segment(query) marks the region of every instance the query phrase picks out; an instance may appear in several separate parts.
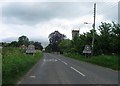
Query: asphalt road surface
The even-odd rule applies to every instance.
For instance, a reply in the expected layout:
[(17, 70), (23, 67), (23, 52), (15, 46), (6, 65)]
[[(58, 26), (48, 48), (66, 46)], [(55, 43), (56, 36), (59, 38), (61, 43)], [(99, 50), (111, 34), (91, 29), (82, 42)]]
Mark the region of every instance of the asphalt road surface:
[(52, 54), (48, 53), (44, 53), (44, 57), (29, 71), (19, 83), (20, 84), (118, 84), (118, 72), (108, 68), (106, 68), (99, 66), (95, 65), (85, 62), (79, 61), (69, 58), (59, 55)]

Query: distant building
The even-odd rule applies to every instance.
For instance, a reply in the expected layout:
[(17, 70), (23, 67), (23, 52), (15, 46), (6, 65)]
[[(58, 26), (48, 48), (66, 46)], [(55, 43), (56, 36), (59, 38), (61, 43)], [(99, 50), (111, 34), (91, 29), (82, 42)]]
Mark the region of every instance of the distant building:
[(75, 36), (79, 36), (79, 30), (72, 30), (72, 40)]

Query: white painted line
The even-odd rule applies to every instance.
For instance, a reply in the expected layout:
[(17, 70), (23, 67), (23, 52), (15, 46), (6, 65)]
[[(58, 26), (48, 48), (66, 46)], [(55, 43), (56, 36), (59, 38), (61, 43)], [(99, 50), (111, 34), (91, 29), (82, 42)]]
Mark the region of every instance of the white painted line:
[(43, 59), (44, 63), (46, 60), (47, 59)]
[(85, 75), (73, 67), (69, 67), (72, 69), (83, 76), (85, 76)]
[(37, 76), (30, 76), (30, 78), (35, 78)]
[(55, 59), (55, 62), (59, 60)]
[(64, 61), (60, 61), (63, 63), (64, 63)]
[(60, 61), (66, 65), (68, 65), (66, 62), (62, 61)]
[(66, 65), (69, 65), (65, 62), (62, 62)]

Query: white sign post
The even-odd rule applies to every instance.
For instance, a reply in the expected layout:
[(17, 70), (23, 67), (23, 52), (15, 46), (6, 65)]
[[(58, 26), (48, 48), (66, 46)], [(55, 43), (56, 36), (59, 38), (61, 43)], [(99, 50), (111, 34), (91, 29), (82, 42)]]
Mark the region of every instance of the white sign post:
[(89, 45), (85, 45), (83, 52), (84, 54), (88, 56), (88, 55), (92, 53), (91, 51), (91, 47)]

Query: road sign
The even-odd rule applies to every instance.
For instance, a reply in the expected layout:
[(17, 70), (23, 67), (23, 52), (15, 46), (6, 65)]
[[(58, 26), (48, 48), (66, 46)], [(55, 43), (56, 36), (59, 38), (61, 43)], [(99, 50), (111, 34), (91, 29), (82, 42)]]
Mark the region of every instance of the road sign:
[(31, 54), (35, 53), (35, 46), (33, 45), (29, 45), (26, 51), (26, 53), (30, 54), (31, 52)]
[(83, 53), (86, 53), (91, 54), (91, 47), (89, 45), (85, 45), (85, 49), (84, 47)]

